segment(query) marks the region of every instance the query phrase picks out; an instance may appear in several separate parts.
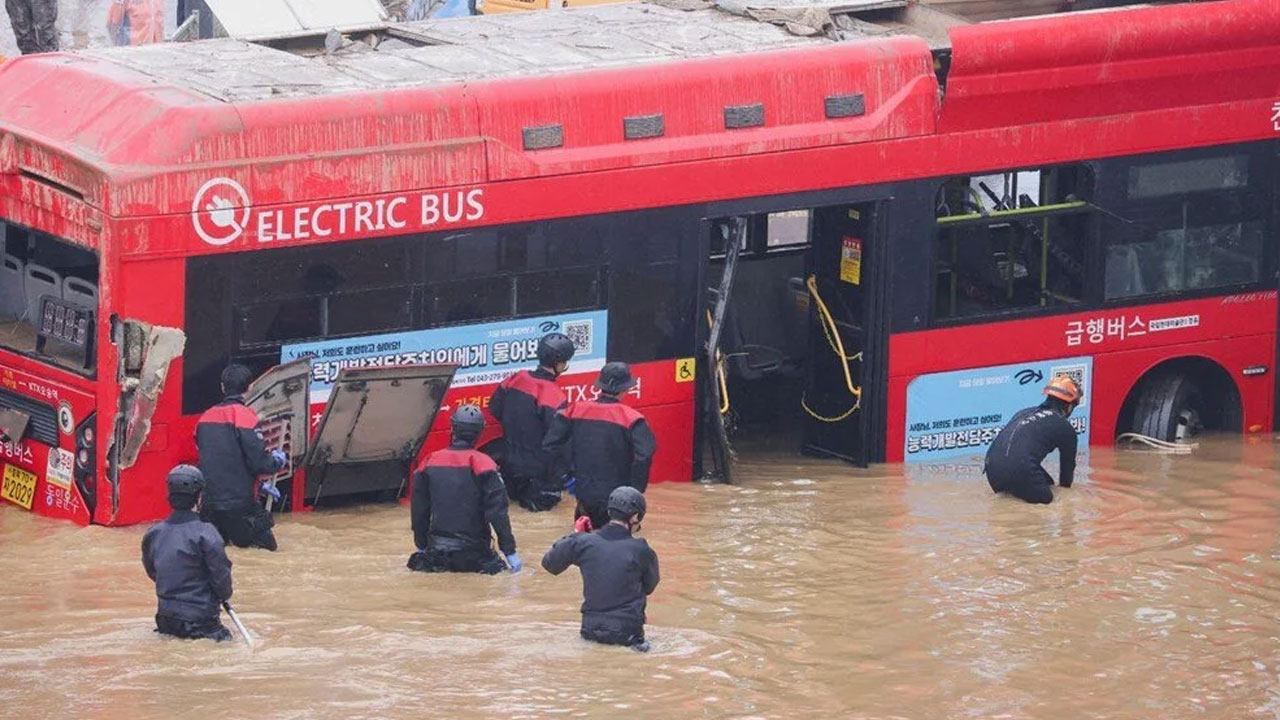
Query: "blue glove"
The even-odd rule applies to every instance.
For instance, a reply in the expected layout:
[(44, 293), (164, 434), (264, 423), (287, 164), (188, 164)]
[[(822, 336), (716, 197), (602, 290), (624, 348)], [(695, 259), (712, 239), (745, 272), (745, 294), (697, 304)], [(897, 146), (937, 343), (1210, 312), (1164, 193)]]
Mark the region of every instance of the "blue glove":
[(517, 553), (513, 553), (505, 556), (512, 572), (517, 573), (522, 569), (523, 565), (521, 560)]
[(275, 502), (280, 502), (282, 497), (280, 491), (274, 484), (264, 483), (261, 487), (262, 492), (273, 498)]
[(572, 496), (576, 497), (576, 478), (573, 476), (566, 476), (563, 483), (564, 490)]
[(271, 451), (271, 455), (280, 468), (284, 468), (288, 462), (288, 457), (281, 449), (275, 449)]

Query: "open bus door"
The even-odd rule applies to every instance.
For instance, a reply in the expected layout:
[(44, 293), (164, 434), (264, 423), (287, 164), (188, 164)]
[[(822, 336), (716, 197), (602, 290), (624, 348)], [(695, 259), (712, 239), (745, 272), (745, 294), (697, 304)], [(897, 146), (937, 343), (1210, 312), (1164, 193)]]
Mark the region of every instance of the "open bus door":
[(289, 458), (289, 464), (275, 477), (264, 480), (279, 483), (283, 501), (313, 506), (322, 495), (327, 497), (394, 491), (398, 497), (456, 372), (457, 365), (423, 365), (377, 368), (347, 368), (340, 370), (313, 436), (310, 432), (310, 363), (305, 359), (272, 368), (255, 382), (246, 395), (246, 403), (260, 414), (259, 428), (269, 449), (282, 449)]
[(725, 416), (728, 412), (727, 381), (723, 350), (721, 345), (727, 310), (730, 300), (740, 251), (746, 244), (748, 221), (743, 217), (732, 217), (725, 223), (712, 224), (712, 232), (724, 232), (725, 260), (718, 287), (714, 292), (707, 314), (708, 328), (708, 340), (704, 350), (704, 365), (711, 370), (703, 375), (710, 379), (703, 384), (704, 396), (701, 405), (706, 422), (709, 449), (713, 466), (709, 478), (727, 483), (732, 482), (732, 464), (734, 453), (729, 442)]
[[(258, 429), (268, 450), (282, 450), (288, 458), (286, 465), (274, 476), (262, 480), (277, 485), (282, 494), (282, 509), (289, 503), (292, 477), (306, 455), (309, 444), (309, 386), (311, 373), (310, 360), (302, 359), (271, 368), (251, 384), (245, 395), (245, 404), (254, 410), (259, 416)], [(271, 510), (272, 502), (268, 496), (266, 509)]]
[(806, 286), (810, 295), (810, 363), (802, 404), (804, 412), (803, 448), (806, 453), (839, 458), (861, 467), (867, 466), (870, 450), (870, 426), (862, 392), (865, 365), (863, 355), (867, 341), (871, 294), (867, 287), (870, 276), (866, 262), (871, 243), (879, 242), (875, 203), (817, 208), (813, 213), (811, 236), (813, 243)]

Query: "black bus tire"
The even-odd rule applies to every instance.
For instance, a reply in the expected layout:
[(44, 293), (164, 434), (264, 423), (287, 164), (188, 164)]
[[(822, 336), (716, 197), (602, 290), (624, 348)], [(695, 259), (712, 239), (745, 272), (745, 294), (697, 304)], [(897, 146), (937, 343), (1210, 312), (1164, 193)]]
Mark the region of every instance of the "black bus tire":
[(1164, 441), (1176, 441), (1179, 422), (1187, 412), (1198, 415), (1201, 394), (1197, 385), (1182, 373), (1168, 372), (1151, 375), (1143, 380), (1137, 394), (1131, 431)]

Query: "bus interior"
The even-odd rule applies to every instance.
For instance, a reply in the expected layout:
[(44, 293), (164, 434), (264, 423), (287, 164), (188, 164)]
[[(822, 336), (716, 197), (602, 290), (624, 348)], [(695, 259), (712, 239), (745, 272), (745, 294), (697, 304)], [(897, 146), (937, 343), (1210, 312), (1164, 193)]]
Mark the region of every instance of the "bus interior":
[(87, 374), (93, 368), (95, 323), (98, 306), (98, 261), (93, 252), (18, 225), (0, 221), (0, 319), (0, 346), (23, 354), (36, 356), (59, 366)]
[(862, 360), (866, 341), (867, 303), (864, 293), (864, 255), (877, 230), (874, 202), (768, 212), (715, 220), (711, 224), (706, 326), (718, 349), (713, 368), (704, 405), (708, 426), (712, 465), (703, 467), (714, 475), (727, 475), (727, 459), (718, 453), (717, 442), (768, 451), (794, 451), (839, 458), (862, 466), (868, 461), (861, 407)]

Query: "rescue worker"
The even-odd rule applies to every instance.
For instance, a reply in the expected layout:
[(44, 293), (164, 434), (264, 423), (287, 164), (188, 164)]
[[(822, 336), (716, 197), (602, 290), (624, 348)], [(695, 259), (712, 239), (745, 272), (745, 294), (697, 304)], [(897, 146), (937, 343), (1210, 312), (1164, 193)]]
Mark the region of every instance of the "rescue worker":
[(220, 621), (220, 606), (232, 596), (231, 563), (226, 554), (223, 539), (212, 525), (202, 521), (195, 511), (205, 487), (205, 481), (198, 467), (183, 464), (174, 467), (167, 476), (168, 501), (173, 511), (166, 520), (149, 529), (142, 540), (142, 562), (148, 577), (155, 582), (158, 605), (156, 617), (156, 632), (188, 639), (230, 640), (231, 635)]
[(19, 50), (23, 55), (46, 52), (56, 52), (59, 48), (59, 39), (56, 24), (58, 12), (58, 0), (5, 0), (6, 9)]
[(551, 457), (563, 457), (568, 472), (565, 485), (579, 499), (574, 519), (588, 518), (590, 524), (582, 523), (577, 527), (586, 530), (602, 527), (609, 522), (607, 503), (612, 491), (618, 487), (629, 486), (643, 493), (647, 487), (651, 462), (656, 449), (656, 440), (642, 413), (619, 402), (619, 396), (636, 385), (627, 363), (610, 362), (603, 367), (594, 385), (600, 392), (597, 400), (574, 403), (555, 417), (543, 446)]
[(107, 17), (108, 32), (114, 44), (118, 46), (147, 44), (164, 42), (164, 5), (158, 0), (112, 0)]
[[(207, 494), (201, 510), (202, 518), (214, 525), (226, 541), (240, 547), (258, 547), (273, 551), (278, 547), (272, 531), (274, 521), (271, 515), (257, 500), (257, 476), (277, 474), (287, 463), (287, 456), (279, 449), (268, 452), (261, 434), (256, 430), (259, 420), (256, 412), (244, 404), (243, 397), (252, 380), (252, 372), (242, 364), (230, 364), (221, 374), (221, 384), (224, 400), (204, 413), (196, 425), (196, 439), (200, 468), (207, 481)], [(267, 484), (263, 489), (279, 500), (279, 491)]]
[(573, 564), (579, 567), (583, 581), (583, 598), (580, 634), (584, 639), (604, 644), (627, 646), (643, 653), (650, 649), (644, 634), (647, 599), (659, 583), (659, 567), (657, 555), (644, 540), (632, 536), (639, 530), (646, 511), (646, 502), (642, 493), (628, 485), (612, 490), (607, 501), (608, 523), (595, 532), (570, 534), (557, 541), (542, 559), (543, 568), (556, 576)]
[[(417, 552), (410, 557), (407, 566), (412, 570), (428, 572), (476, 572), (494, 575), (509, 566), (513, 573), (522, 569), (507, 511), (508, 500), (502, 479), (493, 460), (472, 447), (486, 425), (483, 414), (476, 405), (466, 404), (458, 407), (451, 416), (452, 439), (449, 448), (430, 454), (414, 473), (411, 500), (411, 520)], [(492, 549), (490, 526), (497, 535), (499, 547), (507, 562)]]
[(1015, 414), (997, 436), (988, 451), (984, 469), (993, 492), (1006, 492), (1029, 503), (1047, 504), (1053, 501), (1053, 479), (1041, 465), (1045, 457), (1056, 448), (1060, 454), (1059, 486), (1066, 488), (1072, 486), (1077, 450), (1077, 434), (1068, 419), (1081, 400), (1082, 393), (1078, 385), (1069, 376), (1059, 375), (1052, 378), (1043, 391), (1047, 398), (1041, 405), (1024, 409)]
[(530, 371), (520, 371), (504, 380), (495, 390), (490, 399), (489, 410), (502, 426), (506, 448), (500, 458), (501, 471), (511, 497), (526, 509), (534, 512), (550, 510), (561, 501), (562, 470), (544, 450), (543, 445), (548, 430), (557, 413), (567, 407), (565, 394), (556, 384), (556, 379), (566, 371), (575, 350), (571, 340), (564, 334), (556, 332), (542, 336), (537, 347), (538, 368)]

